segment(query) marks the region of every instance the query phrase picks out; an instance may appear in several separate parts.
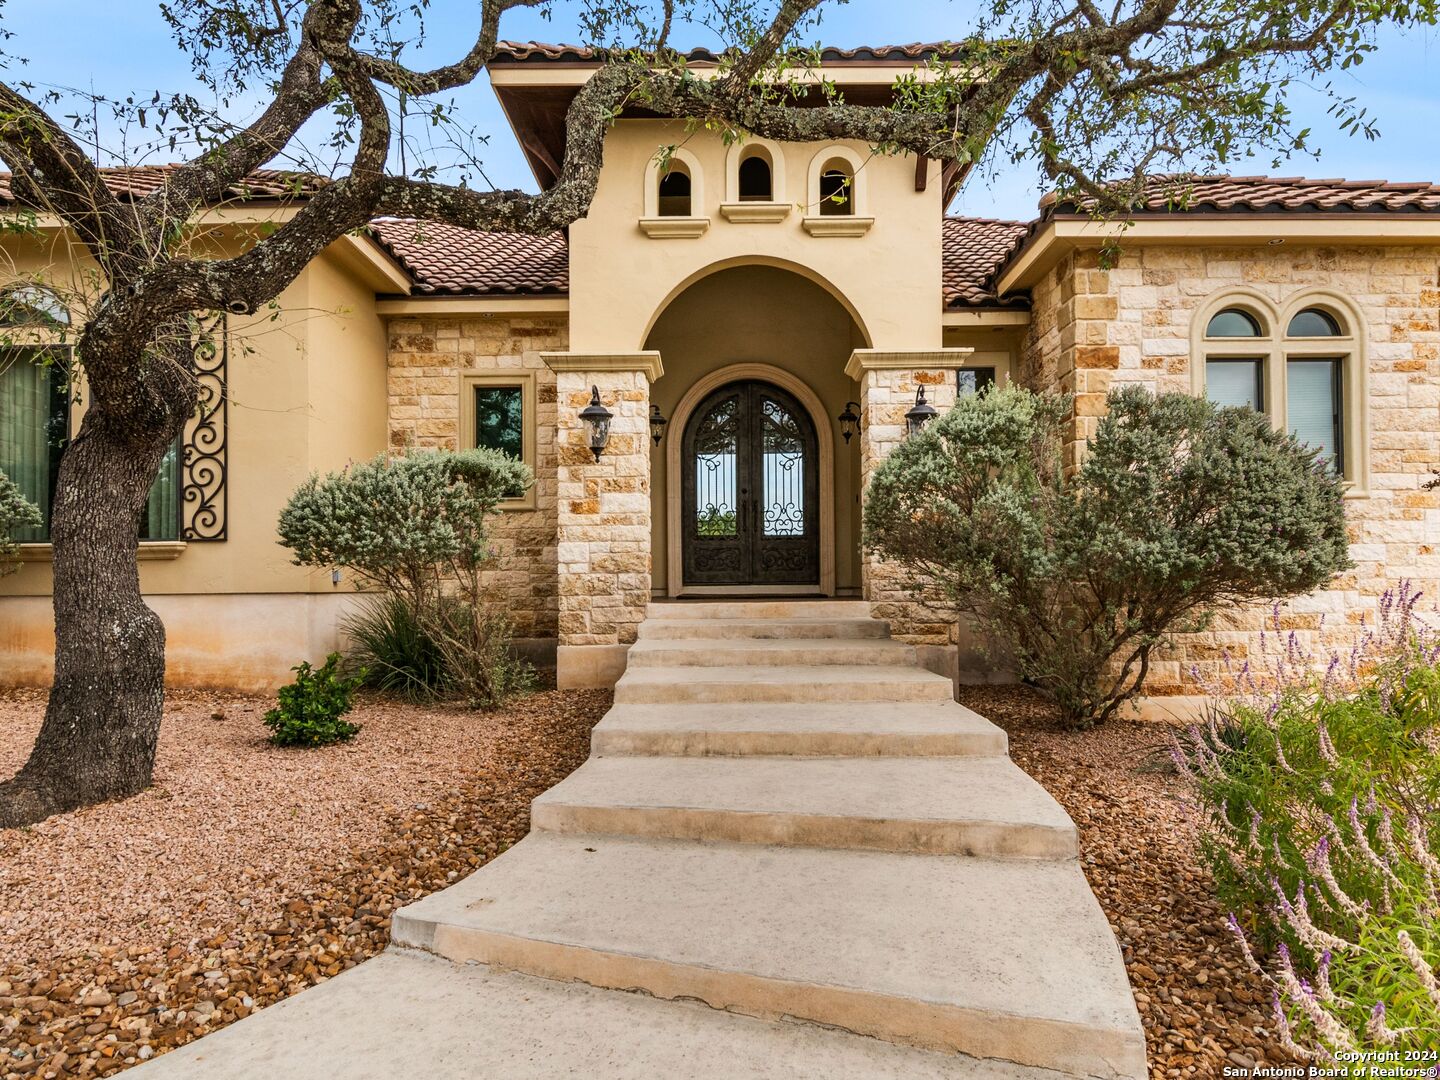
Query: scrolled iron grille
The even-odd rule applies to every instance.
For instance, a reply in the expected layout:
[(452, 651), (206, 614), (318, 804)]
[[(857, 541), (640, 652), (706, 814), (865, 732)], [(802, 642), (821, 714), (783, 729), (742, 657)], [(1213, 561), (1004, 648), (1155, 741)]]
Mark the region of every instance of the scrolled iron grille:
[(763, 533), (767, 536), (803, 536), (805, 532), (805, 480), (804, 459), (805, 439), (796, 420), (776, 401), (765, 399), (761, 409), (763, 430), (762, 483), (763, 500), (762, 511)]
[(737, 431), (739, 404), (736, 398), (720, 404), (706, 417), (694, 440), (696, 488), (695, 530), (698, 537), (734, 537), (738, 534), (737, 463)]
[(220, 314), (212, 319), (199, 321), (191, 351), (191, 368), (198, 385), (198, 401), (196, 414), (187, 425), (183, 434), (181, 463), (182, 499), (181, 539), (190, 542), (222, 541), (226, 539), (228, 520), (227, 474), (228, 468), (228, 328), (225, 314)]

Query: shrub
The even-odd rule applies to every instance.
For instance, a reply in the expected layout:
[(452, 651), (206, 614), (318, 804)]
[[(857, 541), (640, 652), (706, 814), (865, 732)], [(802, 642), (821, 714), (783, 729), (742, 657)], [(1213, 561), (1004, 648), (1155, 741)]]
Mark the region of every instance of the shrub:
[(4, 472), (0, 470), (0, 578), (18, 569), (18, 564), (15, 560), (17, 545), (13, 537), (14, 532), (21, 529), (38, 527), (43, 524), (43, 518), (38, 508), (24, 496), (18, 487)]
[(1386, 598), (1381, 624), (1346, 657), (1333, 656), (1323, 675), (1297, 660), (1294, 637), (1271, 654), (1270, 669), (1256, 678), (1257, 692), (1225, 703), (1177, 743), (1177, 758), (1203, 815), (1202, 851), (1246, 956), (1273, 988), (1277, 1026), (1286, 1045), (1299, 1056), (1325, 1061), (1353, 1051), (1433, 1051), (1440, 1022), (1440, 772), (1440, 642), (1412, 618), (1417, 595), (1403, 590)]
[(896, 448), (877, 470), (868, 490), (863, 529), (866, 548), (898, 565), (918, 587), (935, 587), (959, 612), (971, 615), (997, 651), (1058, 705), (1067, 726), (1084, 727), (1103, 721), (1143, 688), (1154, 650), (1169, 633), (1200, 630), (1224, 606), (1309, 592), (1349, 565), (1340, 484), (1309, 451), (1253, 410), (1217, 407), (1202, 399), (1129, 387), (1112, 393), (1079, 469), (1061, 467), (1069, 399), (1008, 387), (962, 398), (954, 409)]
[(487, 521), (500, 501), (531, 484), (529, 468), (500, 453), (484, 449), (459, 452), (433, 451), (394, 457), (385, 455), (338, 473), (311, 477), (290, 499), (280, 517), (279, 534), (301, 565), (348, 568), (365, 583), (386, 590), (394, 601), (365, 609), (347, 627), (358, 641), (357, 660), (376, 662), (370, 678), (415, 697), (452, 693), (479, 707), (490, 707), (531, 685), (529, 668), (511, 655), (508, 619), (487, 609), (481, 573), (490, 556)]
[(386, 593), (368, 598), (361, 608), (342, 622), (342, 629), (353, 645), (349, 659), (353, 666), (364, 672), (363, 685), (398, 694), (412, 700), (432, 699), (443, 694), (446, 684), (445, 656), (420, 624), (411, 605), (398, 595)]
[(353, 707), (352, 694), (361, 681), (360, 677), (346, 677), (340, 673), (340, 653), (331, 653), (322, 667), (314, 670), (307, 661), (291, 669), (297, 673), (294, 682), (278, 690), (279, 705), (265, 714), (263, 722), (273, 732), (269, 741), (280, 746), (319, 746), (352, 739), (361, 728), (342, 719)]

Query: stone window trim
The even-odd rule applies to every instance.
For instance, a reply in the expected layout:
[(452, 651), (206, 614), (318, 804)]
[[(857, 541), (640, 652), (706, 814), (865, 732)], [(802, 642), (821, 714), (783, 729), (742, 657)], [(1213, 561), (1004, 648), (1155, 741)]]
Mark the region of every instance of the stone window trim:
[[(459, 449), (475, 449), (475, 389), (487, 387), (519, 388), (522, 396), (522, 461), (530, 467), (533, 474), (537, 474), (538, 391), (536, 372), (523, 370), (498, 369), (483, 371), (467, 371), (460, 373), (458, 389), (460, 408)], [(533, 482), (519, 498), (502, 500), (498, 505), (500, 511), (532, 511), (536, 509), (537, 482)]]
[[(865, 235), (874, 223), (871, 209), (866, 160), (860, 153), (848, 146), (837, 144), (826, 144), (811, 158), (807, 174), (805, 212), (802, 223), (806, 231), (815, 237), (857, 237)], [(848, 167), (851, 183), (849, 212), (844, 214), (821, 214), (821, 178), (827, 167), (838, 159)]]
[[(727, 151), (724, 201), (720, 204), (720, 213), (729, 221), (740, 224), (774, 224), (784, 221), (790, 213), (791, 204), (783, 200), (787, 191), (785, 169), (785, 150), (777, 143), (754, 136), (732, 144)], [(740, 169), (743, 162), (756, 157), (764, 159), (769, 166), (771, 191), (769, 201), (741, 198)]]
[(968, 369), (977, 368), (993, 370), (994, 384), (998, 388), (1010, 385), (1013, 380), (1012, 368), (1013, 356), (1009, 350), (980, 350), (976, 349), (967, 359), (964, 365), (956, 369), (957, 373)]
[(660, 212), (659, 191), (663, 174), (658, 152), (648, 160), (644, 176), (643, 212), (637, 227), (653, 239), (678, 239), (695, 238), (703, 235), (710, 225), (710, 219), (705, 213), (707, 206), (703, 169), (698, 158), (684, 147), (675, 147), (671, 153), (671, 161), (681, 165), (690, 178), (690, 214), (686, 216), (662, 216)]
[[(1294, 360), (1338, 360), (1340, 367), (1342, 467), (1346, 498), (1366, 497), (1370, 491), (1368, 369), (1366, 344), (1370, 336), (1361, 310), (1347, 296), (1322, 288), (1306, 288), (1291, 294), (1279, 303), (1254, 288), (1230, 288), (1209, 297), (1193, 314), (1190, 337), (1191, 391), (1200, 397), (1206, 394), (1206, 367), (1209, 360), (1255, 360), (1260, 363), (1264, 410), (1278, 430), (1287, 430), (1287, 364)], [(1226, 309), (1242, 310), (1257, 322), (1260, 332), (1256, 337), (1208, 337), (1205, 332), (1213, 316)], [(1284, 332), (1296, 315), (1307, 309), (1318, 309), (1338, 326), (1340, 334), (1317, 337), (1290, 336)]]

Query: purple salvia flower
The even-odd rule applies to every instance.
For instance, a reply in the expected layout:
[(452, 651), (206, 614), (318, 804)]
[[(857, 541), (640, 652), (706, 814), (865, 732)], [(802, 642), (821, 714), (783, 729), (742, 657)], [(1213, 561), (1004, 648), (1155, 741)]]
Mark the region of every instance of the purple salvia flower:
[(1302, 1047), (1296, 1043), (1285, 1012), (1283, 1008), (1279, 992), (1272, 990), (1272, 1005), (1277, 1027), (1277, 1037), (1283, 1049), (1301, 1061), (1319, 1060), (1322, 1056), (1313, 1050)]
[(1385, 1005), (1383, 1001), (1377, 1001), (1370, 1014), (1366, 1027), (1366, 1035), (1372, 1041), (1380, 1045), (1390, 1045), (1394, 1043), (1397, 1037), (1410, 1029), (1397, 1030), (1389, 1028), (1385, 1022)]
[(1247, 937), (1233, 912), (1228, 915), (1227, 924), (1236, 938), (1243, 957), (1248, 967), (1258, 974), (1264, 975), (1263, 970), (1254, 957), (1248, 944)]
[(1329, 837), (1322, 837), (1317, 844), (1310, 861), (1311, 868), (1325, 885), (1330, 893), (1345, 912), (1355, 918), (1363, 917), (1366, 908), (1355, 902), (1341, 887), (1333, 872), (1329, 857)]

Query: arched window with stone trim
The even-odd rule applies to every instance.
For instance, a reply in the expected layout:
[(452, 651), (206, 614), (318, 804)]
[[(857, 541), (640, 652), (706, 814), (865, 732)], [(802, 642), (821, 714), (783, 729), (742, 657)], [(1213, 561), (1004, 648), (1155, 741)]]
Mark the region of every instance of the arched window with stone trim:
[(1266, 414), (1278, 428), (1292, 432), (1356, 490), (1363, 490), (1368, 480), (1368, 426), (1362, 328), (1358, 311), (1346, 298), (1306, 290), (1279, 307), (1261, 295), (1245, 292), (1215, 297), (1197, 313), (1192, 345), (1192, 385), (1218, 405), (1253, 408)]

